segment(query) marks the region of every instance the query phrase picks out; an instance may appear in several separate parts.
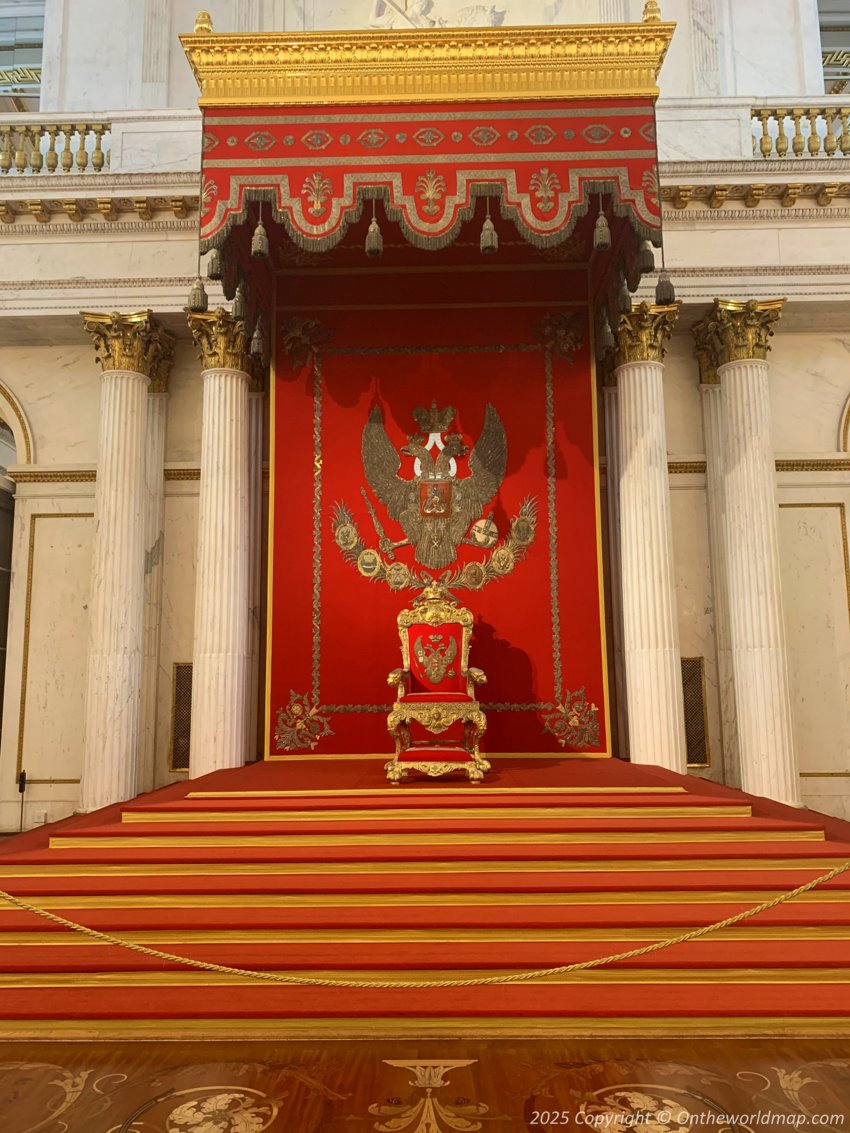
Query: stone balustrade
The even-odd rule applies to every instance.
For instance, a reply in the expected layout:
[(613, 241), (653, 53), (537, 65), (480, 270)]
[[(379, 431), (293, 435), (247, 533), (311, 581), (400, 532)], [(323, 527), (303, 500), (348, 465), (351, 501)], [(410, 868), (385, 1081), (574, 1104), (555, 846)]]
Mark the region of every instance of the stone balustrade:
[(110, 164), (111, 122), (58, 122), (45, 120), (44, 116), (20, 115), (10, 121), (0, 122), (0, 173), (24, 175), (55, 172), (60, 169), (65, 173), (100, 172)]
[(753, 143), (753, 154), (768, 159), (790, 157), (814, 158), (840, 156), (850, 156), (850, 98), (839, 104), (829, 105), (828, 100), (821, 100), (817, 106), (786, 106), (756, 107), (752, 109)]

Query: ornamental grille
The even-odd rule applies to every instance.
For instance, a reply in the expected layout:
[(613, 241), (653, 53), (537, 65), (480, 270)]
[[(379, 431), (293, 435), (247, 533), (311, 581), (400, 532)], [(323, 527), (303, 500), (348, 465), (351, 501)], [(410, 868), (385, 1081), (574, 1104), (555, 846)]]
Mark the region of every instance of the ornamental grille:
[(710, 764), (706, 710), (704, 657), (682, 657), (681, 662), (687, 759), (688, 765), (694, 767), (706, 767)]
[(192, 678), (193, 664), (184, 662), (173, 664), (173, 701), (172, 705), (170, 767), (171, 771), (188, 771), (190, 764), (189, 756), (190, 750), (192, 688)]

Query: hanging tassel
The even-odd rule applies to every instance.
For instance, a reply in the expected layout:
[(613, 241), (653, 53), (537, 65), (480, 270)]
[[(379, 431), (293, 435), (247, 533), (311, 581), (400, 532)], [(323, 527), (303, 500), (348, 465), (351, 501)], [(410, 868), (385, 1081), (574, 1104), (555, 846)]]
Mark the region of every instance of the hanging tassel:
[(267, 233), (262, 221), (262, 202), (260, 202), (260, 210), (258, 223), (253, 234), (251, 244), (251, 255), (260, 258), (266, 258), (269, 254), (269, 242)]
[(211, 253), (207, 262), (207, 276), (209, 280), (218, 281), (222, 279), (222, 268), (221, 255), (217, 248), (213, 248)]
[(616, 341), (609, 322), (607, 312), (603, 315), (603, 321), (600, 329), (599, 338), (599, 349), (601, 358), (602, 357), (616, 348)]
[(629, 314), (632, 310), (632, 301), (626, 280), (623, 277), (618, 294), (618, 306), (621, 314)]
[(250, 351), (251, 355), (257, 358), (262, 357), (264, 344), (263, 335), (261, 325), (261, 320), (258, 318), (250, 343)]
[(192, 286), (189, 296), (188, 303), (188, 310), (193, 313), (202, 313), (208, 311), (208, 297), (201, 278), (199, 274)]
[(599, 251), (604, 251), (610, 249), (612, 242), (610, 226), (602, 207), (602, 198), (600, 193), (599, 204), (599, 213), (594, 227), (593, 240), (593, 249)]
[(375, 209), (375, 201), (373, 201), (372, 217), (368, 229), (365, 241), (365, 251), (367, 256), (374, 257), (381, 257), (383, 249), (383, 238), (376, 218)]
[(480, 252), (483, 254), (492, 254), (497, 252), (499, 244), (498, 234), (490, 217), (489, 197), (486, 204), (486, 216), (482, 228), (480, 236)]
[(236, 319), (244, 319), (247, 312), (246, 292), (244, 282), (240, 282), (236, 290), (231, 309), (232, 316)]
[(655, 296), (656, 300), (656, 305), (663, 306), (668, 306), (673, 304), (676, 300), (675, 289), (671, 279), (670, 274), (665, 268), (659, 274), (657, 283)]
[(641, 274), (647, 274), (655, 271), (655, 259), (651, 241), (645, 240), (642, 245), (640, 250), (638, 263), (639, 269)]

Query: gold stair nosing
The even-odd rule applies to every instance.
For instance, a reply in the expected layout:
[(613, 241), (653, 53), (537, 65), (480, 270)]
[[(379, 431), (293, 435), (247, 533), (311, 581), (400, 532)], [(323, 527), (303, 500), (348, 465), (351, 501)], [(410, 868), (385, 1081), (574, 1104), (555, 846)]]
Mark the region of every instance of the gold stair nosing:
[[(284, 862), (214, 862), (216, 875), (244, 876), (369, 875), (475, 873), (579, 873), (642, 872), (655, 873), (678, 872), (703, 873), (728, 872), (822, 872), (844, 863), (848, 858), (833, 855), (810, 858), (696, 858), (667, 860), (647, 859), (504, 860), (430, 861)], [(15, 865), (0, 864), (0, 878), (95, 877), (135, 876), (140, 877), (173, 876), (210, 877), (210, 863), (160, 862), (128, 863), (46, 863)]]
[(731, 818), (752, 818), (752, 807), (743, 805), (715, 806), (671, 806), (542, 807), (538, 808), (522, 807), (393, 808), (366, 810), (226, 811), (125, 811), (122, 815), (122, 823), (169, 823), (175, 825), (191, 823), (223, 823), (376, 822), (397, 821), (414, 822), (455, 820), (459, 821), (499, 819), (582, 819)]
[[(651, 942), (673, 938), (702, 925), (680, 926), (533, 928), (424, 928), (420, 927), (382, 928), (238, 929), (119, 929), (115, 932), (122, 940), (153, 946), (164, 944), (191, 947), (208, 944), (243, 945), (278, 945), (359, 944), (364, 946), (437, 943), (494, 944), (524, 943), (545, 944), (592, 942)], [(769, 925), (759, 924), (714, 930), (709, 936), (689, 941), (688, 948), (714, 946), (718, 940), (743, 942), (774, 941), (850, 940), (850, 925)], [(0, 933), (0, 948), (9, 947), (114, 947), (107, 942), (81, 935), (55, 932), (12, 930)]]
[(469, 796), (472, 788), (476, 798), (490, 794), (584, 794), (588, 795), (633, 794), (683, 794), (692, 793), (680, 786), (635, 786), (613, 787), (603, 786), (583, 787), (561, 786), (509, 787), (467, 786), (459, 787), (447, 785), (443, 787), (402, 786), (386, 788), (279, 790), (229, 791), (189, 791), (184, 798), (193, 799), (204, 798), (215, 799), (358, 797), (368, 796), (385, 797), (391, 789), (392, 798), (426, 796)]
[[(141, 894), (35, 895), (26, 898), (30, 904), (46, 909), (178, 909), (182, 908), (241, 909), (375, 908), (532, 907), (635, 905), (671, 905), (742, 904), (752, 906), (770, 900), (782, 889), (725, 891), (714, 890), (574, 892), (482, 893), (460, 892), (408, 893), (396, 891), (370, 894), (331, 893), (315, 894), (236, 893), (224, 894), (189, 893)], [(819, 889), (796, 896), (793, 903), (820, 904), (850, 903), (850, 889)], [(17, 907), (0, 897), (0, 914), (20, 912)]]
[(824, 841), (824, 830), (814, 829), (774, 830), (642, 832), (638, 831), (606, 832), (487, 832), (453, 833), (449, 832), (408, 834), (402, 832), (340, 835), (243, 834), (223, 835), (154, 835), (52, 836), (49, 843), (51, 849), (187, 848), (268, 847), (291, 848), (375, 846), (480, 845), (523, 844), (527, 845), (626, 844), (665, 844), (717, 842)]

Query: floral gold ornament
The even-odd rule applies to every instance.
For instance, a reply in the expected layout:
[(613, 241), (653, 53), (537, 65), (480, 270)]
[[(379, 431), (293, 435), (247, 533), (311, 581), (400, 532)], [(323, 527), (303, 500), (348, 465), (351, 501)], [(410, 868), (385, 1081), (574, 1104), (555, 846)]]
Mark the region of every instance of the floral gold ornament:
[(446, 190), (446, 182), (444, 177), (433, 169), (429, 169), (418, 177), (416, 183), (416, 191), (423, 203), (423, 212), (430, 216), (437, 214), (440, 209), (440, 201)]
[(332, 193), (332, 185), (329, 179), (319, 171), (316, 171), (305, 179), (302, 189), (302, 194), (307, 199), (309, 210), (313, 215), (319, 215), (325, 210), (326, 202)]
[(540, 324), (535, 328), (537, 335), (545, 350), (551, 354), (571, 363), (583, 340), (584, 326), (582, 317), (574, 312), (562, 311), (560, 312), (548, 312)]
[(219, 369), (239, 370), (246, 373), (251, 373), (250, 339), (243, 319), (235, 318), (223, 308), (218, 308), (211, 312), (189, 312), (188, 317), (189, 327), (195, 343), (199, 348), (204, 370)]
[(315, 749), (320, 739), (333, 734), (328, 717), (320, 714), (318, 706), (312, 703), (309, 694), (299, 694), (290, 689), (289, 705), (278, 707), (275, 731), (275, 743), (278, 751), (289, 751), (309, 749)]
[(314, 318), (290, 317), (280, 325), (279, 339), (281, 352), (290, 358), (294, 369), (306, 365), (311, 358), (315, 358), (323, 346), (329, 342), (332, 336), (331, 328), (323, 327), (319, 320)]
[(279, 1104), (260, 1096), (254, 1091), (249, 1092), (240, 1089), (215, 1094), (183, 1102), (171, 1110), (166, 1120), (167, 1133), (264, 1133), (274, 1122), (279, 1111)]
[(384, 1060), (386, 1065), (407, 1070), (413, 1075), (410, 1085), (423, 1093), (419, 1098), (389, 1097), (385, 1103), (370, 1104), (368, 1112), (379, 1119), (373, 1126), (375, 1133), (477, 1133), (484, 1128), (482, 1120), (489, 1112), (488, 1106), (457, 1095), (451, 1102), (439, 1099), (435, 1094), (449, 1085), (445, 1075), (450, 1071), (474, 1065), (478, 1060), (434, 1060), (411, 1062), (396, 1060)]
[(598, 745), (600, 737), (598, 707), (586, 699), (585, 687), (582, 687), (575, 692), (567, 690), (564, 703), (556, 705), (544, 718), (544, 730), (553, 735), (562, 748), (586, 748)]
[(555, 198), (556, 192), (560, 187), (558, 175), (544, 167), (532, 175), (530, 182), (530, 187), (537, 201), (538, 207), (541, 212), (551, 212), (555, 205)]

